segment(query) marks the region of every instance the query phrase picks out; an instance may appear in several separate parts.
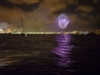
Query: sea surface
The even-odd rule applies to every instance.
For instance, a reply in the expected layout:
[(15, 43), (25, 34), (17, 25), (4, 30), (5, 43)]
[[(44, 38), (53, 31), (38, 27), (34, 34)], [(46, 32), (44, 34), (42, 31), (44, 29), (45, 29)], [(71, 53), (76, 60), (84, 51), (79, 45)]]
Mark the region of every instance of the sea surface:
[(80, 35), (62, 34), (54, 34), (56, 35), (48, 34), (43, 34), (29, 35), (28, 34), (26, 38), (24, 35), (15, 34), (1, 34), (0, 37), (0, 75), (100, 75), (100, 36), (98, 35)]

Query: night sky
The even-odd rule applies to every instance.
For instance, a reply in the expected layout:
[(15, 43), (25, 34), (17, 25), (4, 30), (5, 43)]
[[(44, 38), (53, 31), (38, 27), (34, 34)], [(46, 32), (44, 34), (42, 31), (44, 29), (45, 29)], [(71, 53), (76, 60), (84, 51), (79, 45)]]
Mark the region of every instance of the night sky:
[[(33, 31), (37, 32), (46, 31), (72, 31), (76, 30), (87, 31), (87, 30), (89, 31), (97, 29), (100, 29), (100, 0), (0, 0), (0, 28), (6, 26), (8, 28), (20, 28), (22, 26), (21, 23), (21, 16), (23, 19), (23, 25), (24, 31)], [(63, 30), (60, 28), (59, 27), (57, 21), (58, 16), (63, 13), (66, 14), (68, 17), (70, 21), (70, 22), (67, 28)]]

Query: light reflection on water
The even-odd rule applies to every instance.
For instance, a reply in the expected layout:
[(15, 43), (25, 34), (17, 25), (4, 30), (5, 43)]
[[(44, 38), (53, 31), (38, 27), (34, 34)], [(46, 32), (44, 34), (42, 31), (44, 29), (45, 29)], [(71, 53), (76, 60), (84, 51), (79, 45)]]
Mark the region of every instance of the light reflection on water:
[(72, 62), (69, 57), (69, 56), (71, 53), (71, 51), (73, 47), (74, 46), (70, 44), (72, 39), (71, 35), (69, 34), (59, 34), (59, 36), (58, 34), (56, 38), (57, 44), (58, 45), (54, 48), (53, 53), (59, 57), (55, 57), (54, 59), (56, 60), (58, 66), (61, 67), (66, 67), (70, 66)]

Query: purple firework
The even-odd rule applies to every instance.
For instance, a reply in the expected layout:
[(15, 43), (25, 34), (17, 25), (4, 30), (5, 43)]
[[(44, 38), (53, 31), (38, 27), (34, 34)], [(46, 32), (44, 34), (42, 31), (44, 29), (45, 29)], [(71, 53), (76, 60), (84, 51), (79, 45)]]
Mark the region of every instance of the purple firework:
[(69, 20), (67, 16), (65, 15), (67, 14), (61, 14), (58, 18), (59, 27), (63, 29), (67, 27), (69, 22)]

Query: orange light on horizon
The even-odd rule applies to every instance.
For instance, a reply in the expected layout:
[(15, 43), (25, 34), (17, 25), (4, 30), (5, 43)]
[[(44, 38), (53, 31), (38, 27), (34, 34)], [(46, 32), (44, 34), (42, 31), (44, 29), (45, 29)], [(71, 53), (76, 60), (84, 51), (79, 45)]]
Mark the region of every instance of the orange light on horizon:
[(13, 31), (11, 29), (7, 29), (6, 32), (7, 33), (11, 33)]

